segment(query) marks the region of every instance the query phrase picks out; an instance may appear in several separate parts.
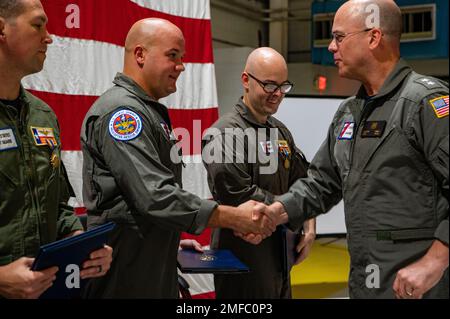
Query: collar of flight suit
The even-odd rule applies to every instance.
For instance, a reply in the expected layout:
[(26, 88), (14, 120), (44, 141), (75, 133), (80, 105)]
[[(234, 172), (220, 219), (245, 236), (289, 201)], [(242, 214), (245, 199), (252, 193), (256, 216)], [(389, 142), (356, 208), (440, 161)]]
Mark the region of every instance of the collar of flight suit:
[(264, 128), (268, 127), (271, 128), (276, 127), (272, 116), (269, 116), (266, 123), (264, 124), (259, 123), (254, 116), (248, 107), (244, 102), (242, 97), (241, 97), (235, 106), (235, 110), (246, 120), (255, 126), (261, 127)]
[(152, 97), (147, 94), (134, 80), (127, 76), (122, 73), (118, 72), (113, 82), (116, 85), (121, 87), (125, 89), (134, 95), (135, 95), (144, 101), (157, 112), (161, 115), (168, 126), (172, 131), (172, 126), (169, 114), (166, 106), (160, 103)]
[[(20, 85), (19, 94), (18, 98), (15, 100), (19, 100), (19, 101), (22, 105), (27, 105), (29, 104), (29, 100), (26, 94), (26, 92), (22, 85)], [(5, 105), (0, 101), (0, 103), (3, 107)]]
[(124, 88), (130, 92), (134, 95), (138, 96), (138, 97), (147, 102), (157, 103), (159, 104), (160, 103), (146, 93), (134, 80), (127, 76), (122, 73), (118, 72), (115, 77), (113, 81), (113, 83), (119, 86)]
[[(378, 94), (370, 98), (377, 99), (385, 96), (392, 92), (396, 87), (401, 84), (406, 77), (412, 72), (412, 68), (402, 59), (400, 59), (383, 84)], [(365, 99), (367, 96), (364, 86), (361, 86), (356, 96), (359, 99)]]
[[(21, 114), (19, 113), (24, 112), (25, 119), (27, 119), (28, 118), (29, 110), (31, 103), (31, 101), (28, 96), (31, 93), (29, 93), (24, 89), (22, 85), (20, 85), (20, 89), (18, 99), (20, 104), (20, 108), (18, 113), (17, 110), (14, 112), (9, 112), (10, 116), (17, 119), (21, 118)], [(34, 103), (33, 107), (34, 107), (40, 110), (49, 111), (40, 105), (38, 103)], [(7, 106), (0, 102), (1, 106), (5, 107)]]

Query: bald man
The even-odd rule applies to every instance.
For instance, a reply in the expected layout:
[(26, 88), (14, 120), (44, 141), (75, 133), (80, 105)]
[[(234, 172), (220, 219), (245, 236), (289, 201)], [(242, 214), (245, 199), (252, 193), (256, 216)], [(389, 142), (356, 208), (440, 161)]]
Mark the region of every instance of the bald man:
[[(448, 210), (449, 180), (449, 151), (448, 84), (434, 78), (415, 73), (400, 57), (401, 13), (395, 2), (386, 0), (353, 1), (343, 4), (336, 13), (332, 29), (333, 37), (328, 49), (333, 54), (340, 76), (361, 81), (362, 85), (358, 93), (341, 104), (330, 126), (327, 138), (311, 162), (307, 177), (297, 181), (287, 194), (280, 196), (270, 209), (275, 215), (286, 211), (290, 226), (294, 228), (306, 219), (325, 213), (340, 201), (344, 199), (348, 245), (351, 258), (349, 288), (350, 298), (449, 298), (448, 268), (449, 258), (448, 242), (449, 238)], [(374, 19), (374, 13), (379, 12), (379, 19)]]
[(108, 276), (98, 280), (92, 280), (86, 290), (86, 298), (178, 298), (177, 269), (177, 255), (181, 231), (198, 234), (206, 227), (224, 227), (245, 233), (253, 230), (265, 237), (271, 234), (276, 228), (265, 216), (253, 215), (251, 211), (257, 202), (248, 202), (238, 208), (219, 206), (215, 201), (203, 200), (183, 190), (181, 176), (182, 164), (176, 140), (173, 136), (168, 109), (157, 101), (176, 91), (176, 82), (184, 68), (182, 61), (185, 50), (184, 38), (180, 29), (168, 21), (160, 19), (147, 19), (136, 22), (132, 27), (126, 39), (124, 69), (114, 80), (114, 86), (106, 92), (95, 102), (84, 119), (81, 135), (82, 150), (84, 155), (83, 178), (84, 201), (88, 211), (88, 226), (93, 227), (113, 220), (117, 225), (109, 240), (114, 249), (113, 262)]
[[(288, 70), (284, 58), (276, 51), (270, 48), (258, 48), (250, 54), (241, 77), (244, 94), (239, 100), (232, 111), (219, 119), (213, 126), (211, 137), (204, 145), (204, 161), (208, 174), (208, 183), (214, 199), (222, 204), (237, 206), (249, 200), (255, 200), (269, 204), (273, 203), (274, 196), (284, 194), (298, 178), (306, 176), (307, 168), (309, 164), (295, 144), (291, 134), (284, 124), (273, 117), (285, 95), (293, 86), (288, 80)], [(284, 246), (287, 238), (294, 242), (289, 255), (293, 256), (296, 244), (299, 254), (296, 258), (297, 263), (305, 259), (309, 252), (315, 237), (315, 219), (304, 222), (304, 234), (296, 238), (292, 233), (288, 235), (281, 225), (271, 237), (264, 240), (257, 246), (250, 244), (238, 237), (230, 229), (215, 229), (212, 235), (212, 248), (229, 249), (250, 267), (251, 273), (239, 275), (214, 275), (216, 298), (291, 298), (289, 271), (294, 261), (288, 261)], [(207, 157), (210, 146), (227, 140), (230, 130), (236, 135), (237, 143), (232, 153), (227, 147), (221, 148), (221, 156), (227, 159), (223, 161), (208, 161)], [(268, 158), (276, 162), (272, 171), (262, 171), (263, 166), (270, 167), (263, 162), (267, 152)], [(240, 154), (249, 154), (253, 152), (256, 156), (246, 156), (243, 161), (238, 160)], [(239, 130), (249, 136), (249, 131), (255, 133), (246, 140), (244, 134), (236, 134)], [(271, 128), (279, 136), (269, 136)]]

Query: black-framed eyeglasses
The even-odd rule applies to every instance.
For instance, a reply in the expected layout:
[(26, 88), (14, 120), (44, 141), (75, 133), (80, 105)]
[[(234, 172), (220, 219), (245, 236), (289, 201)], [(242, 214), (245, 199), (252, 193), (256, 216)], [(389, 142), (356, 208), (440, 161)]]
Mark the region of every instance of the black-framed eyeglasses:
[(273, 93), (277, 91), (279, 89), (282, 94), (287, 94), (293, 88), (294, 84), (288, 81), (286, 81), (279, 85), (275, 83), (269, 82), (265, 82), (258, 79), (251, 74), (247, 72), (248, 76), (249, 76), (259, 83), (258, 84), (263, 88), (263, 90), (267, 93)]
[(332, 41), (335, 40), (338, 44), (342, 43), (345, 38), (349, 36), (354, 35), (365, 32), (371, 31), (374, 28), (369, 28), (359, 31), (345, 33), (339, 32), (333, 32), (331, 35)]

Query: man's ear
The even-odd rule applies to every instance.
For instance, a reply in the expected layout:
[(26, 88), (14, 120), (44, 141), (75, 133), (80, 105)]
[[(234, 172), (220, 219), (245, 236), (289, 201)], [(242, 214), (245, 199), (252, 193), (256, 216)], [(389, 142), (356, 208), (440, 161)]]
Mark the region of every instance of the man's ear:
[(145, 59), (145, 49), (143, 46), (139, 45), (137, 45), (134, 50), (134, 56), (136, 61), (139, 66), (140, 67), (142, 67), (144, 65)]
[(245, 72), (244, 71), (241, 75), (241, 81), (243, 86), (245, 90), (248, 90), (249, 86), (249, 77), (247, 73)]
[(378, 28), (373, 28), (375, 29), (369, 30), (370, 34), (369, 47), (370, 49), (374, 49), (380, 46), (381, 41), (383, 36), (382, 30)]

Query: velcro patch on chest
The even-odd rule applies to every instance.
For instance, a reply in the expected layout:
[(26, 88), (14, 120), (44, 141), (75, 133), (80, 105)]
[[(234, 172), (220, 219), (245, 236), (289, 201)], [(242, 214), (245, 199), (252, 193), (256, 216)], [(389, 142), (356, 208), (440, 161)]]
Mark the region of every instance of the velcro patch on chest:
[(12, 128), (3, 128), (5, 129), (0, 129), (0, 152), (18, 148), (18, 145), (13, 131)]
[(274, 150), (273, 146), (272, 141), (262, 141), (261, 140), (260, 145), (262, 149), (265, 154), (270, 154), (274, 152)]
[(366, 121), (364, 125), (361, 133), (361, 137), (364, 138), (376, 137), (380, 137), (383, 135), (386, 125), (386, 121)]
[(351, 140), (353, 137), (355, 122), (345, 122), (338, 137), (338, 140)]
[(34, 141), (37, 146), (48, 146), (53, 149), (54, 148), (58, 145), (57, 141), (55, 137), (53, 128), (36, 127), (32, 126), (30, 128), (32, 134), (34, 138)]
[(442, 118), (448, 116), (449, 114), (449, 97), (448, 95), (446, 96), (440, 96), (440, 97), (429, 100), (429, 102), (438, 118)]
[(142, 120), (138, 114), (130, 110), (126, 109), (122, 109), (114, 113), (111, 117), (109, 124), (109, 132), (111, 136), (115, 139), (119, 141), (129, 141), (139, 136), (142, 130)]

